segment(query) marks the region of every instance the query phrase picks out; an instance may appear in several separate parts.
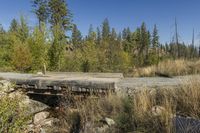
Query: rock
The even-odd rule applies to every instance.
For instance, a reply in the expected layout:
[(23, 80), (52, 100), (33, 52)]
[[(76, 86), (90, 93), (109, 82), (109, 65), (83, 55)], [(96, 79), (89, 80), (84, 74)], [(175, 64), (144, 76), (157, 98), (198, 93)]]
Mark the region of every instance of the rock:
[(8, 95), (10, 99), (11, 98), (18, 98), (25, 99), (29, 97), (25, 95), (24, 96), (23, 92), (18, 91), (14, 91), (16, 92), (13, 92)]
[(47, 118), (49, 119), (44, 119), (44, 120), (39, 122), (38, 125), (38, 126), (43, 127), (53, 127), (57, 125), (58, 125), (60, 120), (56, 118)]
[(46, 111), (45, 111), (43, 112), (42, 112), (35, 114), (33, 119), (34, 123), (34, 124), (38, 124), (39, 122), (43, 121), (47, 118), (48, 118), (50, 113)]
[(43, 76), (44, 74), (41, 72), (37, 72), (38, 77), (39, 76)]
[(106, 133), (108, 131), (109, 127), (108, 125), (103, 125), (105, 126), (96, 128), (96, 133)]
[(46, 133), (45, 129), (41, 128), (40, 129), (40, 133)]
[(11, 82), (10, 82), (6, 80), (1, 80), (0, 83), (0, 91), (4, 93), (9, 93), (15, 90), (12, 85)]
[(108, 125), (109, 126), (111, 126), (115, 124), (115, 121), (113, 119), (109, 118), (105, 118), (101, 120), (100, 121)]
[(45, 110), (49, 108), (49, 106), (43, 103), (36, 101), (33, 100), (28, 98), (29, 97), (26, 97), (21, 104), (21, 106), (23, 106), (27, 107), (27, 114), (34, 114)]
[(152, 107), (152, 111), (151, 109), (153, 115), (156, 116), (161, 116), (166, 110), (164, 107), (160, 106), (156, 106)]

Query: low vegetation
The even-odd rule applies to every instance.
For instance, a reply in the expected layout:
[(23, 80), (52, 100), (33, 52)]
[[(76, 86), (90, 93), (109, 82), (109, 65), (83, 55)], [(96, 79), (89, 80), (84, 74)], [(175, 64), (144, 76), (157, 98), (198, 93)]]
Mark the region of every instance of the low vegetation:
[(138, 68), (139, 69), (134, 69), (132, 73), (126, 74), (126, 76), (142, 77), (157, 76), (164, 76), (168, 77), (177, 76), (190, 75), (199, 74), (200, 72), (200, 60), (186, 60), (182, 59), (178, 60), (172, 60), (168, 59), (168, 60), (163, 61), (158, 64), (159, 65), (154, 65), (146, 67)]
[(26, 107), (24, 105), (20, 104), (22, 105), (19, 104), (22, 103), (22, 98), (15, 96), (11, 97), (7, 95), (4, 96), (0, 95), (0, 132), (5, 133), (23, 133), (21, 132), (25, 131), (26, 126), (30, 116), (26, 115)]
[[(127, 97), (119, 96), (115, 95), (111, 95), (107, 97), (99, 99), (90, 99), (83, 101), (79, 101), (77, 104), (76, 115), (78, 111), (79, 120), (78, 120), (80, 130), (84, 128), (86, 132), (94, 132), (96, 127), (101, 125), (99, 121), (100, 120), (105, 117), (114, 119), (116, 125), (109, 128), (106, 132), (114, 132), (112, 133), (121, 132), (125, 133), (128, 132), (164, 132), (168, 133), (175, 131), (174, 119), (176, 116), (191, 117), (195, 119), (200, 119), (200, 104), (199, 106), (200, 98), (200, 90), (199, 83), (193, 80), (194, 81), (188, 81), (187, 85), (177, 87), (177, 89), (172, 88), (154, 89), (145, 89), (134, 91)], [(88, 123), (91, 126), (88, 130)]]

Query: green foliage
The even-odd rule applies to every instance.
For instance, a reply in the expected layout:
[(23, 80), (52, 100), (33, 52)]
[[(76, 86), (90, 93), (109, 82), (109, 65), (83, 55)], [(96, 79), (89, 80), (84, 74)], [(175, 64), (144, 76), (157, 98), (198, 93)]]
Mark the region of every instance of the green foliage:
[[(32, 65), (32, 70), (40, 70), (40, 72), (43, 68), (44, 64), (45, 64), (49, 63), (47, 61), (47, 54), (48, 50), (45, 33), (41, 32), (38, 27), (36, 27), (33, 33), (28, 42), (29, 48), (30, 46), (30, 50), (32, 57), (32, 62), (31, 67)], [(41, 31), (45, 31), (45, 29), (43, 28), (44, 30)]]
[(19, 36), (17, 37), (20, 38), (21, 41), (24, 42), (28, 39), (29, 35), (29, 29), (26, 19), (25, 20), (24, 16), (20, 16), (20, 21), (18, 29), (18, 33), (15, 35)]
[(14, 33), (18, 32), (19, 25), (16, 19), (13, 19), (11, 22), (9, 30), (9, 32)]
[[(171, 58), (177, 58), (194, 59), (200, 57), (197, 48), (193, 45), (188, 45), (183, 43), (176, 44), (172, 43), (163, 45), (159, 43), (159, 36), (156, 24), (151, 35), (144, 21), (134, 32), (129, 28), (125, 28), (121, 33), (117, 33), (115, 29), (110, 26), (108, 19), (105, 19), (102, 23), (101, 28), (97, 27), (95, 32), (91, 24), (87, 36), (82, 36), (76, 24), (72, 24), (72, 16), (65, 0), (32, 0), (33, 11), (36, 15), (39, 22), (39, 26), (35, 26), (33, 31), (31, 31), (25, 18), (21, 16), (19, 22), (15, 19), (12, 20), (9, 30), (5, 31), (1, 25), (0, 28), (0, 68), (10, 68), (19, 71), (41, 71), (45, 63), (47, 66), (47, 70), (58, 71), (72, 71), (95, 72), (122, 72), (126, 73), (132, 71), (136, 67), (143, 67), (158, 64), (160, 60)], [(67, 32), (72, 29), (72, 33), (71, 37), (68, 37), (69, 33)]]
[(69, 30), (71, 27), (71, 14), (67, 6), (66, 1), (67, 0), (49, 0), (48, 7), (49, 5), (50, 20), (49, 20), (52, 26), (53, 27), (57, 25), (61, 26), (60, 27), (60, 30)]
[(109, 38), (110, 36), (110, 27), (108, 19), (105, 19), (102, 24), (102, 39), (105, 40)]
[(35, 11), (33, 11), (36, 15), (39, 21), (39, 25), (40, 27), (42, 22), (43, 23), (47, 22), (48, 16), (49, 18), (48, 5), (48, 0), (33, 0), (32, 3), (32, 5), (34, 9), (33, 10)]
[(72, 43), (75, 48), (80, 48), (82, 43), (82, 37), (81, 33), (78, 29), (76, 25), (74, 23), (72, 33)]
[(19, 39), (15, 37), (14, 37), (12, 49), (13, 49), (12, 54), (12, 64), (16, 70), (22, 71), (23, 72), (31, 70), (32, 58), (31, 54), (30, 49), (28, 46), (27, 42), (23, 42)]
[(0, 99), (0, 132), (13, 133), (19, 133), (23, 132), (27, 122), (29, 120), (29, 116), (26, 116), (25, 113), (26, 107), (19, 104), (23, 99), (19, 97), (15, 97), (11, 98), (7, 96), (1, 96)]
[(134, 116), (133, 108), (133, 104), (131, 98), (127, 97), (129, 98), (126, 98), (122, 99), (122, 112), (118, 114), (120, 115), (117, 116), (117, 127), (119, 128), (120, 132), (124, 132), (125, 133), (130, 132), (135, 130), (134, 120), (133, 116)]
[(61, 26), (57, 25), (53, 28), (53, 34), (54, 36), (53, 41), (50, 48), (48, 52), (49, 58), (49, 65), (51, 70), (54, 70), (59, 71), (61, 68), (63, 63), (64, 49), (64, 44), (66, 44), (66, 40), (64, 36), (64, 33), (58, 29), (60, 29), (60, 27)]

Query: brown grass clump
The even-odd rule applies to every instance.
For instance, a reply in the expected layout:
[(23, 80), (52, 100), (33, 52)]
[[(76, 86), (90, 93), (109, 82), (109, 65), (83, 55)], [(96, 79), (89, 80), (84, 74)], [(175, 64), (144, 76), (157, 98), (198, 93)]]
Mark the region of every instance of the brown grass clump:
[(86, 100), (80, 101), (76, 103), (76, 110), (80, 117), (81, 131), (83, 132), (92, 133), (96, 131), (95, 128), (98, 127), (102, 127), (100, 120), (105, 117), (113, 119), (116, 123), (114, 127), (110, 127), (109, 133), (121, 132), (125, 133), (130, 132), (158, 132), (169, 133), (174, 132), (173, 118), (176, 116), (191, 117), (195, 119), (200, 119), (200, 83), (194, 79), (188, 81), (188, 84), (180, 86), (178, 86), (175, 88), (166, 87), (161, 89), (143, 89), (134, 91), (130, 96), (126, 96), (110, 95), (106, 97), (98, 99), (89, 98)]
[(165, 75), (170, 77), (171, 76), (179, 76), (183, 75), (196, 74), (200, 73), (200, 62), (199, 60), (195, 61), (181, 60), (166, 60), (161, 62), (157, 65), (155, 65), (147, 67), (142, 68), (134, 69), (132, 76), (140, 77), (147, 76), (156, 76)]
[(200, 117), (200, 83), (195, 79), (191, 80), (189, 80), (187, 84), (182, 86), (178, 88), (173, 90), (175, 101), (177, 102), (177, 109), (176, 109), (178, 114), (184, 116), (191, 117), (199, 119)]

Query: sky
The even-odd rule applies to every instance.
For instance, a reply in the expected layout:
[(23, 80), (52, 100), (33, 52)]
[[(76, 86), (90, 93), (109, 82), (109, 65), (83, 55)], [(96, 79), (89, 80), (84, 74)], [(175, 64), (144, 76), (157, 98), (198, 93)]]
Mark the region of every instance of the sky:
[[(87, 35), (90, 24), (92, 24), (94, 28), (98, 26), (101, 26), (102, 22), (105, 18), (109, 18), (110, 26), (115, 28), (119, 32), (123, 30), (123, 28), (128, 27), (133, 31), (140, 26), (142, 22), (145, 22), (148, 28), (151, 32), (155, 23), (158, 27), (160, 38), (161, 43), (170, 42), (174, 33), (175, 26), (174, 25), (175, 18), (177, 19), (179, 36), (181, 41), (183, 41), (187, 43), (191, 43), (192, 37), (192, 32), (194, 27), (195, 33), (195, 40), (196, 44), (199, 44), (200, 36), (200, 0), (67, 0), (68, 6), (71, 11), (73, 15), (73, 22), (76, 24), (83, 35)], [(31, 12), (32, 10), (30, 0), (0, 0), (0, 22), (7, 30), (13, 18), (19, 18), (20, 14), (25, 15), (28, 20), (29, 25), (33, 26), (38, 23), (35, 15)]]

